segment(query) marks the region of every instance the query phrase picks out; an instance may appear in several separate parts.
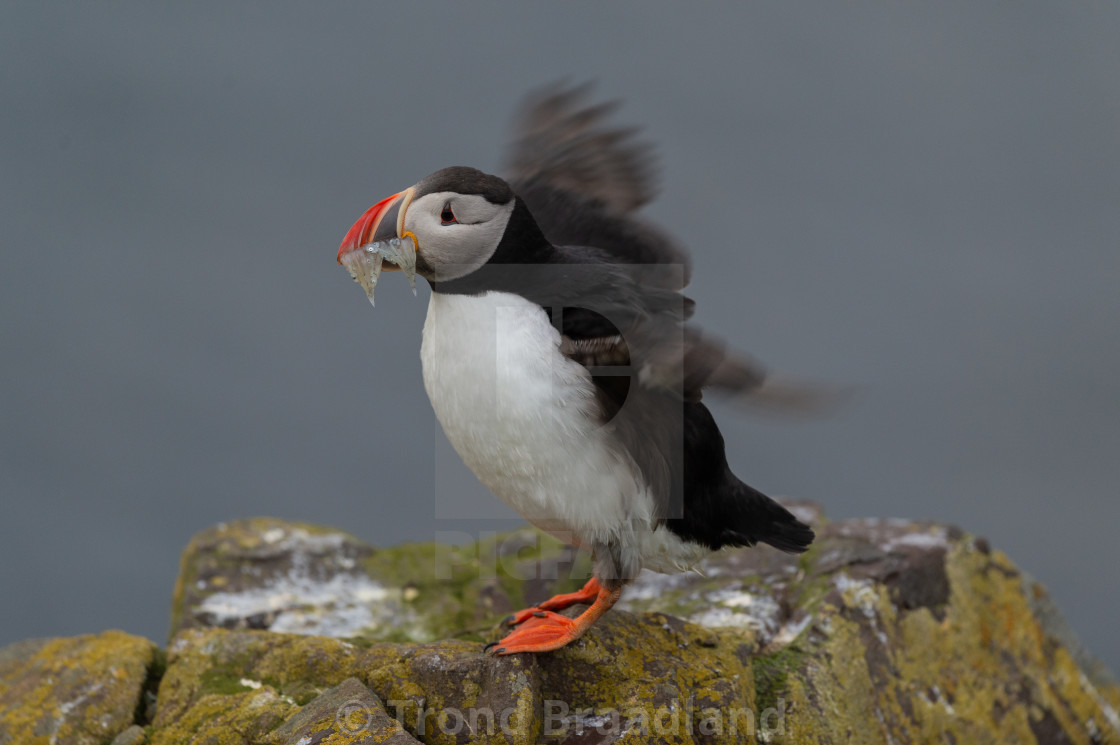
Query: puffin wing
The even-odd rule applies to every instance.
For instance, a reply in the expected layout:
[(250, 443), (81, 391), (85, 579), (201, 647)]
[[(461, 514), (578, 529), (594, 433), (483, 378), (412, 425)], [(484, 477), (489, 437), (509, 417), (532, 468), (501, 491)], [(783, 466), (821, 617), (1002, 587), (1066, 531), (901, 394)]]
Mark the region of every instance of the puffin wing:
[(599, 314), (579, 308), (564, 308), (560, 351), (568, 358), (592, 370), (605, 367), (629, 367), (641, 386), (673, 395), (687, 401), (700, 401), (705, 387), (733, 394), (748, 394), (759, 389), (766, 382), (767, 372), (763, 366), (750, 358), (729, 354), (724, 344), (691, 325), (683, 325), (664, 318), (644, 320), (623, 331)]
[[(585, 284), (598, 303), (609, 308), (611, 320), (581, 307), (563, 307), (563, 353), (587, 367), (632, 365), (645, 386), (678, 393), (685, 400), (698, 401), (705, 386), (731, 394), (748, 394), (747, 402), (758, 407), (797, 412), (820, 410), (835, 400), (835, 393), (813, 385), (774, 381), (760, 363), (746, 356), (731, 354), (720, 340), (688, 323), (696, 304), (679, 292), (689, 284), (692, 260), (687, 250), (665, 232), (633, 214), (657, 194), (656, 167), (652, 146), (636, 138), (637, 129), (612, 127), (606, 121), (618, 102), (588, 103), (590, 85), (567, 87), (553, 84), (527, 96), (517, 116), (507, 158), (508, 181), (530, 211), (546, 238), (575, 264), (598, 265), (612, 287), (593, 281)], [(622, 265), (620, 273), (606, 269), (607, 264)], [(624, 334), (619, 327), (619, 318), (627, 327)]]
[[(584, 319), (573, 325), (564, 324), (560, 349), (562, 354), (592, 371), (594, 381), (603, 393), (619, 393), (618, 386), (595, 374), (597, 367), (628, 367), (635, 372), (640, 385), (689, 402), (700, 402), (705, 389), (733, 397), (752, 410), (764, 413), (800, 416), (818, 416), (835, 408), (853, 395), (854, 390), (773, 375), (763, 364), (748, 356), (731, 352), (721, 340), (688, 323), (677, 329), (668, 328), (663, 322), (650, 327), (633, 329), (625, 336), (610, 322)], [(565, 317), (579, 314), (577, 309), (565, 309)], [(638, 345), (626, 342), (628, 338), (641, 340)]]
[[(641, 273), (617, 264), (582, 263), (572, 268), (580, 279), (568, 286), (582, 290), (550, 298), (546, 305), (559, 308), (558, 328), (561, 332), (561, 353), (590, 370), (600, 394), (620, 405), (630, 390), (618, 378), (624, 367), (641, 388), (678, 400), (699, 403), (705, 390), (713, 390), (732, 398), (755, 411), (786, 415), (817, 416), (837, 407), (854, 391), (774, 375), (759, 361), (732, 350), (719, 338), (688, 322), (695, 304), (679, 292), (643, 283)], [(586, 248), (565, 249), (577, 253), (573, 261), (586, 261), (595, 254)]]
[(587, 201), (597, 201), (607, 210), (620, 214), (630, 213), (652, 200), (657, 191), (655, 162), (650, 144), (633, 139), (637, 131), (633, 128), (607, 128), (604, 123), (606, 116), (618, 106), (617, 100), (588, 106), (586, 100), (591, 85), (566, 88), (555, 84), (530, 93), (520, 107), (507, 160), (507, 171), (511, 185), (539, 184), (580, 196)]
[[(635, 140), (635, 128), (609, 128), (604, 121), (617, 102), (589, 105), (586, 101), (589, 85), (575, 88), (549, 87), (530, 95), (523, 104), (515, 125), (507, 161), (508, 181), (531, 212), (546, 238), (556, 246), (592, 246), (616, 263), (650, 266), (645, 282), (678, 290), (687, 285), (692, 268), (689, 253), (665, 232), (636, 218), (633, 213), (656, 195), (655, 160), (650, 144)], [(664, 271), (664, 265), (674, 265), (675, 271)]]

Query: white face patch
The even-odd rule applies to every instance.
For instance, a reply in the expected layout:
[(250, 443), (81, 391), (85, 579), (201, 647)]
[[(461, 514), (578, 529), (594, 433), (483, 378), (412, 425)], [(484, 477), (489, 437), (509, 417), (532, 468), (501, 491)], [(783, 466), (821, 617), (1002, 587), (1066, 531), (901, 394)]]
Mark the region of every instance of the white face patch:
[[(493, 204), (480, 195), (438, 192), (414, 199), (407, 208), (403, 229), (416, 235), (419, 254), (442, 281), (464, 276), (487, 262), (496, 250), (503, 236), (514, 207), (514, 199), (503, 205)], [(449, 206), (456, 222), (443, 225), (444, 208)]]

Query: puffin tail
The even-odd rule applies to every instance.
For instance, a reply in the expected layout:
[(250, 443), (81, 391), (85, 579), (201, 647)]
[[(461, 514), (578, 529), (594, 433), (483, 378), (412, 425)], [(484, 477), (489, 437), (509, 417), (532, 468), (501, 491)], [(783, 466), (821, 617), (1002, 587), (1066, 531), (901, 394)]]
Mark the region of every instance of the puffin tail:
[(725, 532), (730, 543), (749, 546), (762, 542), (788, 553), (804, 553), (815, 538), (814, 530), (794, 516), (790, 511), (771, 498), (744, 483), (739, 482), (735, 514)]

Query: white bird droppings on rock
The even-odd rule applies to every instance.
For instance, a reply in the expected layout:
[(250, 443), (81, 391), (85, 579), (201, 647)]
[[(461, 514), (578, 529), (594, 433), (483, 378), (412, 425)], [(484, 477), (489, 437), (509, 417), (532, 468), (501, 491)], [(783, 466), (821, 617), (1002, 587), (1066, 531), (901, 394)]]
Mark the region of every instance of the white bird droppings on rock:
[(769, 644), (773, 647), (780, 648), (786, 646), (796, 639), (810, 624), (813, 619), (813, 615), (807, 615), (796, 622), (789, 621), (782, 625)]
[(854, 579), (843, 573), (838, 573), (833, 578), (833, 583), (841, 595), (845, 603), (851, 607), (856, 607), (869, 619), (874, 618), (876, 613), (877, 598), (871, 580)]
[(266, 584), (237, 593), (219, 592), (204, 599), (197, 611), (212, 615), (216, 625), (235, 625), (238, 621), (256, 616), (276, 616), (269, 627), (273, 631), (326, 636), (352, 636), (378, 624), (380, 620), (369, 606), (389, 598), (391, 591), (364, 575), (337, 575), (324, 582), (294, 567), (291, 572)]
[(781, 610), (779, 604), (769, 595), (752, 593), (739, 589), (727, 589), (708, 593), (705, 597), (714, 607), (692, 615), (687, 620), (709, 628), (749, 628), (757, 632), (764, 644), (777, 633), (781, 623)]
[(261, 534), (261, 539), (266, 543), (273, 544), (283, 539), (285, 535), (285, 531), (280, 528), (273, 528), (265, 531)]
[(923, 550), (948, 549), (949, 545), (948, 535), (944, 528), (937, 527), (927, 531), (921, 531), (904, 533), (890, 538), (881, 545), (882, 550), (889, 552), (899, 548), (913, 548)]

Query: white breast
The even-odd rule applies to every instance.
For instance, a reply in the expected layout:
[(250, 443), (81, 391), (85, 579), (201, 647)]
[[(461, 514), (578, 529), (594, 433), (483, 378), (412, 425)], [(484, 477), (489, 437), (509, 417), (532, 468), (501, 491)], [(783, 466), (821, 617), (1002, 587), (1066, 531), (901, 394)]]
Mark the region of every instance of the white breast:
[(488, 488), (532, 523), (566, 541), (582, 545), (611, 540), (638, 540), (651, 529), (652, 503), (644, 483), (629, 456), (612, 447), (608, 429), (599, 424), (593, 384), (587, 370), (559, 353), (560, 336), (540, 307), (516, 295), (492, 292), (481, 296), (432, 295), (424, 330), (421, 353), (425, 386), (440, 423), (457, 453)]

